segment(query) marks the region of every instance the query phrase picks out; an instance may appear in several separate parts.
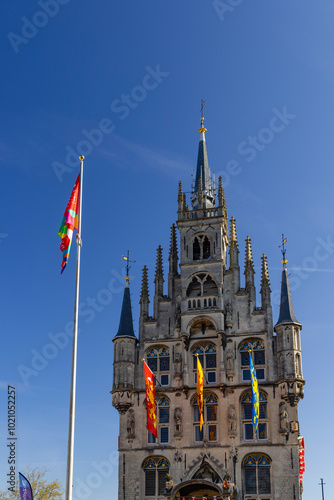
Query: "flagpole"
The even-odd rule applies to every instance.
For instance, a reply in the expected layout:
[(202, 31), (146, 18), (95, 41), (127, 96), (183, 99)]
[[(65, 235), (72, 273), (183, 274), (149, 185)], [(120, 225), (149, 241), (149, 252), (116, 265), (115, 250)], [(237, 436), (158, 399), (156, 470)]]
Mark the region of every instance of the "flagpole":
[(74, 318), (73, 325), (72, 363), (70, 400), (69, 419), (68, 444), (67, 457), (66, 485), (65, 500), (72, 500), (73, 480), (73, 463), (74, 441), (75, 413), (76, 387), (77, 355), (78, 314), (79, 304), (79, 291), (80, 269), (80, 252), (82, 244), (81, 238), (82, 204), (83, 172), (83, 164), (84, 156), (80, 156), (80, 187), (79, 210), (78, 229), (76, 237), (77, 249), (76, 275), (75, 290)]

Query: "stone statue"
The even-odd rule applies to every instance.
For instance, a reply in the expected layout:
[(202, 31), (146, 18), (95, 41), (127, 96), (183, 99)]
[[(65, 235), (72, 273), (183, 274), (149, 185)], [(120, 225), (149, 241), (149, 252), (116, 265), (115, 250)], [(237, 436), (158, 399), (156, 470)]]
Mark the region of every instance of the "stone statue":
[(182, 373), (182, 358), (180, 353), (176, 351), (174, 363), (175, 371), (175, 376), (180, 376)]
[(286, 405), (283, 403), (281, 403), (280, 406), (279, 417), (280, 415), (280, 432), (287, 433), (289, 430), (289, 425), (288, 414), (286, 410)]
[(135, 434), (135, 415), (133, 410), (129, 410), (128, 414), (127, 423), (127, 432), (129, 437), (133, 437)]
[(178, 407), (174, 409), (175, 434), (179, 436), (182, 432), (182, 408)]
[(234, 404), (229, 406), (228, 417), (228, 432), (231, 433), (235, 433), (236, 431), (236, 412)]
[(234, 355), (232, 350), (230, 347), (227, 349), (226, 356), (226, 372), (229, 373), (229, 372), (234, 373)]

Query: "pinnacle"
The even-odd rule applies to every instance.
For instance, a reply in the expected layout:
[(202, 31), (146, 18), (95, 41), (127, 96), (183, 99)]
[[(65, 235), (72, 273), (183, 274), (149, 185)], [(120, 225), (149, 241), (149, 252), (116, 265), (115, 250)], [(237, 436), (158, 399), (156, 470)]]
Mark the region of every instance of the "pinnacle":
[(158, 278), (163, 277), (163, 272), (162, 253), (162, 248), (160, 244), (157, 250), (157, 256), (156, 267), (155, 278)]
[(148, 300), (149, 295), (148, 284), (148, 270), (146, 266), (147, 265), (145, 265), (142, 272), (142, 281), (141, 294), (140, 299), (143, 300)]
[(267, 257), (264, 253), (261, 258), (262, 263), (261, 270), (261, 289), (265, 286), (266, 286), (270, 287), (270, 283), (268, 266)]
[(171, 258), (175, 256), (176, 255), (177, 257), (177, 248), (176, 231), (176, 227), (174, 223), (173, 224), (171, 228), (170, 248), (169, 257)]
[(251, 243), (251, 239), (248, 235), (245, 241), (246, 242), (245, 261), (245, 272), (247, 269), (251, 269), (254, 270), (254, 265), (252, 251)]
[(234, 243), (237, 247), (238, 243), (236, 227), (236, 219), (232, 216), (230, 223), (230, 243), (231, 247)]

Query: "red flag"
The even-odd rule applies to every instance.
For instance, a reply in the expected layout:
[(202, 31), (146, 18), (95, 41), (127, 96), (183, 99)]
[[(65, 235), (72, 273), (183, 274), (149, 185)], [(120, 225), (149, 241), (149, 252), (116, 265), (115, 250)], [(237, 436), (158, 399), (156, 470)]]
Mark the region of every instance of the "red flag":
[(197, 399), (199, 411), (200, 421), (200, 431), (202, 431), (202, 427), (204, 422), (203, 415), (203, 369), (197, 353)]
[(145, 384), (146, 394), (147, 416), (147, 430), (151, 431), (153, 435), (157, 438), (157, 421), (156, 404), (155, 387), (155, 383), (154, 376), (152, 372), (144, 360), (144, 368)]
[(74, 228), (78, 230), (78, 221), (80, 202), (80, 173), (77, 178), (68, 203), (65, 210), (64, 214), (58, 234), (62, 238), (60, 248), (63, 253), (63, 258), (61, 274), (63, 272), (67, 264), (69, 256), (72, 239), (73, 232)]

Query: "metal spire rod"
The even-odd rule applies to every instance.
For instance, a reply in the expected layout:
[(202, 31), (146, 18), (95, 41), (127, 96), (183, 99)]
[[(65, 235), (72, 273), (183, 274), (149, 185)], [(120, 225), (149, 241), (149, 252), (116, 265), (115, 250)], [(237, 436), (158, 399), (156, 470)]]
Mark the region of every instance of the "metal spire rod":
[(76, 273), (75, 292), (74, 317), (73, 326), (72, 360), (71, 383), (70, 399), (69, 420), (68, 442), (67, 459), (66, 484), (65, 500), (72, 500), (73, 486), (73, 465), (74, 443), (75, 411), (76, 389), (77, 354), (78, 317), (79, 305), (79, 292), (80, 270), (80, 252), (82, 244), (81, 236), (82, 210), (83, 169), (83, 164), (84, 156), (80, 156), (80, 187), (79, 210), (78, 230), (76, 235), (77, 251)]
[(282, 243), (279, 247), (281, 250), (283, 258), (282, 263), (285, 268), (287, 263), (286, 256), (286, 252), (285, 243), (287, 243), (287, 238), (283, 236), (285, 235), (283, 233), (282, 236)]
[(126, 277), (129, 277), (129, 271), (131, 268), (131, 266), (129, 266), (130, 261), (131, 263), (135, 263), (137, 261), (131, 261), (129, 258), (129, 249), (127, 252), (127, 256), (123, 256), (122, 254), (122, 260), (125, 260), (127, 262), (126, 267)]
[(324, 485), (327, 483), (324, 483), (324, 479), (322, 478), (320, 478), (321, 483), (320, 481), (319, 485), (321, 485), (322, 491), (322, 500), (324, 500), (325, 499), (324, 494)]

